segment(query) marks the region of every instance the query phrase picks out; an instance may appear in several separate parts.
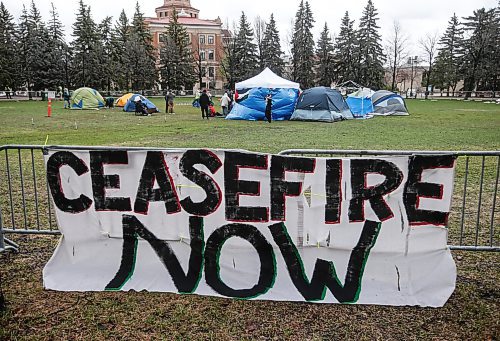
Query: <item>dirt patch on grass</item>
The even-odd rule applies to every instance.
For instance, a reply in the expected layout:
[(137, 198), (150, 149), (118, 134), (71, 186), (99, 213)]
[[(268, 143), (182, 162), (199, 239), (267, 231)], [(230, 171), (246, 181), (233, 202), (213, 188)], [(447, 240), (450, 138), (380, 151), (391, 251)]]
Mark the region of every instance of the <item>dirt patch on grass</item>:
[(494, 340), (500, 338), (500, 266), (498, 254), (454, 252), (458, 270), (457, 289), (445, 307), (439, 309), (408, 307), (395, 307), (315, 304), (261, 301), (242, 301), (192, 295), (181, 295), (158, 293), (63, 293), (43, 290), (42, 270), (52, 253), (58, 238), (29, 236), (14, 238), (23, 247), (19, 254), (1, 255), (1, 284), (7, 303), (7, 310), (0, 314), (0, 340), (29, 339), (203, 339), (236, 340), (247, 339), (293, 339), (310, 340), (333, 339), (358, 339), (413, 340), (428, 339), (451, 340)]

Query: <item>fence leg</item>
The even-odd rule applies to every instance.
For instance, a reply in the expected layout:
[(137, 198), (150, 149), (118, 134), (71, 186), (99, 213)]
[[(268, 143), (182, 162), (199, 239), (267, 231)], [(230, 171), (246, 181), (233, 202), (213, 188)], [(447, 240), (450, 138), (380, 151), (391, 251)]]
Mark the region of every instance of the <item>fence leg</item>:
[(15, 243), (6, 238), (5, 239), (3, 228), (2, 218), (1, 207), (0, 210), (0, 253), (6, 252), (9, 251), (18, 252), (19, 248), (19, 246)]

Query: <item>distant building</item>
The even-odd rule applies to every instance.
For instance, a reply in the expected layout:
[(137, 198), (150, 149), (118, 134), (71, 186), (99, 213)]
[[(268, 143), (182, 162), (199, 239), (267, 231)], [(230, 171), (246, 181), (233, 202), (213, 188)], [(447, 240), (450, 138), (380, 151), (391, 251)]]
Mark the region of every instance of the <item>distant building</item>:
[[(413, 68), (411, 64), (404, 64), (398, 68), (398, 71), (396, 75), (396, 90), (404, 94), (412, 92), (425, 92), (425, 87), (421, 84), (423, 84), (423, 78), (428, 66), (424, 66), (415, 64), (414, 63)], [(393, 72), (391, 68), (386, 68), (384, 80), (387, 87), (390, 87), (392, 83), (392, 72)]]
[[(192, 7), (189, 0), (164, 0), (163, 6), (156, 8), (156, 17), (145, 19), (153, 36), (153, 43), (156, 48), (160, 48), (160, 36), (166, 32), (174, 9), (179, 17), (178, 22), (185, 27), (188, 33), (195, 61), (201, 67), (202, 77), (202, 83), (201, 88), (207, 88), (222, 89), (224, 85), (224, 78), (221, 72), (221, 64), (224, 57), (223, 41), (229, 32), (223, 29), (220, 18), (212, 20), (202, 19), (199, 18), (199, 10)], [(194, 89), (200, 88), (200, 84), (197, 82)]]

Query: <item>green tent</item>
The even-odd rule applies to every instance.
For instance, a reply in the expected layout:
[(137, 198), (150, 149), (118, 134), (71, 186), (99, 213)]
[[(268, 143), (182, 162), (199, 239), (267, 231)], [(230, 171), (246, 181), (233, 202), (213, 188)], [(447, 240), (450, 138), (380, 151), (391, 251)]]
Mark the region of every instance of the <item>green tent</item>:
[(105, 106), (105, 102), (103, 98), (97, 90), (89, 88), (80, 88), (75, 90), (72, 95), (70, 101), (71, 105), (71, 109), (97, 109), (101, 108)]

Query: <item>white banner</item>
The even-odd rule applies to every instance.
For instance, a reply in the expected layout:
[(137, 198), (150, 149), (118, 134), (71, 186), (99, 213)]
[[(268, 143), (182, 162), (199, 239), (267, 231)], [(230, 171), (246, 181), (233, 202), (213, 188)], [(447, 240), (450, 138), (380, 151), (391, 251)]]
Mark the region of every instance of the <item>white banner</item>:
[(455, 289), (456, 268), (447, 244), (447, 223), (453, 191), (455, 157), (450, 155), (370, 158), (316, 158), (281, 156), (238, 151), (210, 150), (144, 151), (105, 150), (78, 151), (53, 149), (46, 156), (47, 177), (62, 238), (43, 275), (45, 288), (63, 291), (145, 290), (250, 299), (396, 305), (443, 306)]

